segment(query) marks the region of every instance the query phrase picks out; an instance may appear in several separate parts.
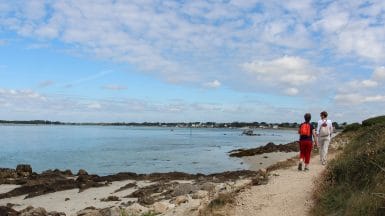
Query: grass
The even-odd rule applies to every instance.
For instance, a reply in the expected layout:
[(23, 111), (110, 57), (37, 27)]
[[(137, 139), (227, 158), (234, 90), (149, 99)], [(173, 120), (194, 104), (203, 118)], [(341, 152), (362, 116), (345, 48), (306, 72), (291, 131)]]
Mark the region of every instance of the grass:
[(225, 216), (229, 215), (228, 207), (235, 203), (235, 198), (237, 194), (240, 191), (233, 191), (231, 192), (221, 193), (214, 199), (208, 204), (208, 206), (201, 211), (199, 215), (202, 216)]
[(316, 202), (312, 211), (312, 215), (385, 215), (385, 124), (385, 118), (382, 117), (369, 119), (373, 124), (367, 123), (354, 130), (344, 131), (342, 135), (350, 133), (351, 139), (348, 145), (346, 145), (341, 154), (330, 162), (326, 170), (318, 180), (316, 189), (313, 194)]

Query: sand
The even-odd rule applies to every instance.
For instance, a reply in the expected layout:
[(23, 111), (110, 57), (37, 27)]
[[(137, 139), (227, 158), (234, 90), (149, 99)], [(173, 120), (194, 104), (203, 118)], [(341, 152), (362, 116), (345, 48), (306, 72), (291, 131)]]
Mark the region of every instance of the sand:
[(266, 168), (278, 162), (288, 160), (286, 159), (291, 158), (299, 155), (299, 152), (287, 152), (289, 153), (283, 152), (273, 152), (271, 153), (266, 153), (259, 155), (250, 156), (246, 156), (241, 158), (243, 162), (247, 165), (249, 170), (257, 171), (262, 168)]
[[(115, 205), (119, 206), (120, 203), (135, 200), (132, 198), (122, 198), (136, 190), (135, 188), (129, 189), (115, 193), (113, 192), (126, 184), (134, 182), (133, 180), (127, 180), (125, 181), (117, 181), (108, 186), (88, 189), (80, 193), (78, 189), (67, 190), (43, 195), (27, 199), (24, 199), (25, 195), (21, 196), (3, 199), (0, 199), (0, 206), (9, 203), (18, 204), (12, 208), (19, 211), (30, 205), (34, 207), (42, 207), (49, 211), (65, 212), (67, 216), (76, 215), (75, 213), (87, 207), (92, 206), (99, 208), (103, 208)], [(121, 201), (103, 202), (100, 200), (109, 196), (116, 196), (120, 197)], [(5, 192), (17, 187), (12, 185), (0, 185), (0, 191)], [(140, 182), (138, 181), (137, 183), (140, 187), (152, 184), (144, 181)], [(69, 198), (69, 200), (65, 200)]]
[[(313, 204), (311, 196), (314, 188), (314, 181), (321, 173), (326, 168), (319, 162), (319, 156), (313, 156), (310, 162), (310, 171), (298, 171), (297, 166), (294, 166), (287, 169), (278, 170), (273, 172), (267, 185), (254, 186), (240, 193), (237, 197), (233, 211), (230, 215), (241, 216), (248, 215), (252, 215), (256, 216), (261, 215), (277, 216), (284, 215), (290, 216), (307, 215)], [(329, 155), (329, 159), (334, 156)]]

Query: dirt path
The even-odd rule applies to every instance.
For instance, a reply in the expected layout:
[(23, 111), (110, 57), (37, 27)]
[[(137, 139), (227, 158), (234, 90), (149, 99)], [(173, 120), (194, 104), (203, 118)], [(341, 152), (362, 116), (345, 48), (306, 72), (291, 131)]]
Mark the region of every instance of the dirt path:
[(251, 215), (267, 215), (272, 216), (277, 215), (278, 216), (284, 215), (291, 216), (306, 215), (312, 205), (311, 195), (314, 185), (314, 180), (320, 175), (321, 171), (325, 169), (325, 166), (322, 166), (319, 161), (319, 157), (318, 155), (311, 158), (310, 165), (310, 171), (298, 171), (296, 166), (291, 167), (288, 169), (273, 171), (272, 173), (277, 175), (271, 175), (268, 185), (254, 186), (247, 190), (240, 193), (237, 198), (235, 203), (234, 214), (232, 214), (238, 216)]

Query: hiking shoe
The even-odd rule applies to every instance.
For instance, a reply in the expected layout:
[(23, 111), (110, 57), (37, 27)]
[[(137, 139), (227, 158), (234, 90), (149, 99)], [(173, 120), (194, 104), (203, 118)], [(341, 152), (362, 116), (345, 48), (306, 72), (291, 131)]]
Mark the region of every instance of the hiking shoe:
[(305, 167), (304, 170), (305, 171), (309, 171), (309, 168)]
[(298, 166), (298, 170), (301, 171), (302, 171), (302, 163), (299, 163)]

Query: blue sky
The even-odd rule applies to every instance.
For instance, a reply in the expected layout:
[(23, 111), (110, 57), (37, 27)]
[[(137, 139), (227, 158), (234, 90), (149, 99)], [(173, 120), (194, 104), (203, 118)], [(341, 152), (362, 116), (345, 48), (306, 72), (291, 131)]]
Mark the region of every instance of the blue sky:
[(301, 122), (304, 112), (311, 112), (315, 121), (322, 110), (328, 110), (331, 119), (340, 122), (357, 122), (369, 117), (384, 114), (385, 100), (385, 4), (382, 0), (368, 1), (315, 1), (307, 0), (269, 1), (247, 0), (203, 1), (134, 0), (130, 1), (109, 0), (97, 1), (77, 0), (59, 1), (49, 0), (19, 1), (0, 0), (0, 119), (13, 120), (41, 119), (76, 122), (145, 122), (176, 122), (205, 121), (228, 122), (234, 121)]

